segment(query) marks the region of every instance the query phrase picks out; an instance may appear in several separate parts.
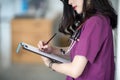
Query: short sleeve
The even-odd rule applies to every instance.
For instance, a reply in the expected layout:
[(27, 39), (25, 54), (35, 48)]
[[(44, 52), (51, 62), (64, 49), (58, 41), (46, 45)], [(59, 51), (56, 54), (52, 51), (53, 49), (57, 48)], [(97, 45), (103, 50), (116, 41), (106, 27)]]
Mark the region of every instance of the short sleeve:
[(104, 27), (105, 27), (104, 25), (104, 21), (102, 21), (102, 19), (96, 16), (94, 16), (87, 20), (82, 28), (81, 34), (79, 38), (79, 40), (76, 44), (75, 55), (78, 55), (85, 56), (91, 64), (92, 63), (94, 62), (97, 55), (98, 55), (102, 45), (104, 41), (106, 36)]

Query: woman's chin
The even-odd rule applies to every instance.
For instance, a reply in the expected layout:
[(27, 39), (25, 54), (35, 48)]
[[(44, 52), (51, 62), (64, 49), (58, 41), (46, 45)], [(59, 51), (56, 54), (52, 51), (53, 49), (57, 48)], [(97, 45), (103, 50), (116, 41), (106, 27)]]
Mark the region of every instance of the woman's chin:
[(75, 11), (79, 14), (83, 13), (80, 11), (79, 11)]

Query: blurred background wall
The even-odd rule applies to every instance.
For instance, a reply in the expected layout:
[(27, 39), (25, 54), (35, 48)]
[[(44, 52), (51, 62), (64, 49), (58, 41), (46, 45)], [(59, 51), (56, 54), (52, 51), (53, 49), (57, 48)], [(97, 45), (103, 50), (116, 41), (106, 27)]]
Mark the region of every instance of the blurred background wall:
[[(2, 1), (0, 0), (1, 11), (0, 12), (1, 15), (0, 16), (1, 21), (0, 26), (0, 42), (1, 46), (0, 49), (1, 59), (0, 57), (1, 64), (5, 67), (9, 66), (11, 63), (11, 58), (12, 46), (11, 48), (12, 44), (12, 20), (17, 19), (31, 19), (35, 20), (36, 18), (41, 19), (41, 18), (44, 19), (42, 18), (48, 19), (52, 21), (57, 15), (58, 14), (61, 12), (62, 12), (62, 3), (60, 1), (56, 0), (52, 1), (54, 0), (6, 0)], [(26, 27), (28, 27), (27, 25)]]
[[(24, 41), (35, 46), (39, 40), (48, 40), (51, 35), (56, 32), (59, 22), (59, 20), (61, 17), (62, 10), (63, 6), (60, 0), (0, 0), (0, 77), (3, 76), (5, 77), (1, 78), (0, 79), (1, 80), (7, 80), (14, 79), (14, 77), (12, 76), (16, 75), (15, 80), (18, 80), (22, 78), (18, 75), (19, 71), (21, 71), (20, 74), (21, 76), (23, 72), (27, 68), (26, 74), (28, 75), (26, 76), (31, 78), (28, 73), (35, 70), (35, 71), (48, 70), (48, 72), (43, 71), (48, 74), (52, 72), (47, 69), (43, 67), (45, 66), (40, 64), (42, 64), (42, 62), (39, 56), (30, 53), (25, 51), (22, 51), (22, 53), (26, 53), (21, 55), (16, 54), (15, 50), (17, 46), (17, 45), (20, 41)], [(117, 46), (116, 48), (117, 40), (117, 30), (115, 30), (113, 31), (114, 35), (115, 53), (115, 59), (116, 57), (118, 52), (117, 51)], [(52, 76), (51, 80), (55, 80), (55, 78), (58, 80), (58, 78), (61, 80), (65, 78), (65, 76), (60, 74), (54, 73), (52, 74), (57, 76)], [(113, 6), (118, 14), (118, 5), (119, 0), (111, 0)], [(60, 44), (65, 41), (66, 41), (66, 37), (63, 36), (58, 40), (56, 38), (57, 42), (56, 41), (52, 42), (57, 44), (55, 45), (59, 45), (58, 42), (58, 41), (60, 42)], [(37, 74), (37, 78), (34, 78), (35, 76), (32, 77), (37, 80), (43, 78), (42, 80), (47, 77), (42, 77), (38, 75)], [(22, 76), (24, 76), (23, 79), (30, 79), (25, 77), (25, 75)], [(33, 72), (35, 75), (36, 73), (40, 74), (39, 72)], [(28, 70), (28, 65), (25, 64), (29, 64), (29, 68), (30, 67)], [(51, 79), (47, 79), (45, 80), (49, 80)], [(34, 65), (38, 64), (37, 65), (37, 66)], [(13, 72), (13, 74), (10, 73)], [(61, 40), (63, 41), (60, 41), (59, 40)], [(6, 77), (8, 78), (3, 78)], [(118, 80), (120, 79), (115, 79)]]
[(35, 46), (36, 46), (39, 40), (48, 40), (50, 36), (51, 38), (52, 32), (52, 30), (51, 29), (53, 25), (54, 20), (58, 14), (62, 12), (62, 4), (60, 1), (56, 0), (4, 0), (0, 0), (0, 80), (60, 80), (65, 78), (65, 76), (54, 72), (47, 68), (42, 64), (41, 65), (42, 61), (38, 55), (29, 53), (30, 52), (25, 51), (21, 52), (26, 54), (24, 55), (23, 53), (22, 56), (16, 53), (16, 49), (19, 42), (24, 41)]

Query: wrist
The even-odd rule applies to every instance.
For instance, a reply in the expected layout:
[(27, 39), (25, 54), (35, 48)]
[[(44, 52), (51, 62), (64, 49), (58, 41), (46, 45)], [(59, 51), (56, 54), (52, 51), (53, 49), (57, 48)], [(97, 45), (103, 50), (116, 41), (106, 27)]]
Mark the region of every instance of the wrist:
[(51, 63), (50, 61), (48, 67), (52, 69), (53, 64), (52, 60)]

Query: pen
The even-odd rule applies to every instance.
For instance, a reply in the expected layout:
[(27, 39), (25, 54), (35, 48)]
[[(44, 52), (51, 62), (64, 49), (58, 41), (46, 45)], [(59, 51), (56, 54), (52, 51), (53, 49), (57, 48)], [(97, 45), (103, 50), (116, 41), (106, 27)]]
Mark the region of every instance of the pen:
[(43, 45), (47, 45), (56, 35), (58, 33), (56, 33), (45, 43), (43, 43)]

